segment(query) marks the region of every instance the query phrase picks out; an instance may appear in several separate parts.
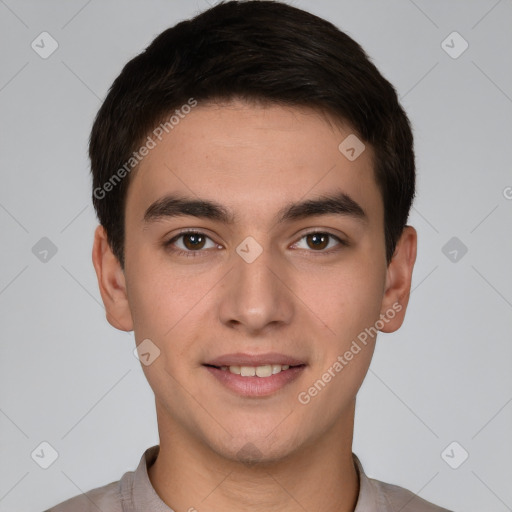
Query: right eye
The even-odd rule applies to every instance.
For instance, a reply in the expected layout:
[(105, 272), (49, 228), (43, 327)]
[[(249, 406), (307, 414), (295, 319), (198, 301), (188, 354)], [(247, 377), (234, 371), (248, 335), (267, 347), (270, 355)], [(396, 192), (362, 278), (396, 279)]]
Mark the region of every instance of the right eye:
[[(201, 249), (211, 249), (219, 246), (205, 234), (201, 232), (188, 230), (189, 231), (183, 231), (169, 240), (164, 242), (164, 246), (179, 255), (183, 255), (187, 257), (194, 257), (200, 255), (195, 253), (205, 252)], [(208, 241), (210, 241), (210, 245), (207, 246)]]

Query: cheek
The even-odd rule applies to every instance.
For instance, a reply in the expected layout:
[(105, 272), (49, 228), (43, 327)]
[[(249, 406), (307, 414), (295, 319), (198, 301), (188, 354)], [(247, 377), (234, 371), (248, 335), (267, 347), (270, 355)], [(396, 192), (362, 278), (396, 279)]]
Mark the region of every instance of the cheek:
[(201, 271), (197, 268), (191, 271), (192, 266), (185, 266), (181, 269), (164, 258), (159, 253), (142, 252), (138, 255), (132, 255), (131, 266), (133, 273), (127, 266), (127, 290), (137, 341), (146, 338), (154, 339), (157, 344), (179, 346), (183, 344), (186, 338), (182, 334), (191, 328), (190, 322), (194, 321), (197, 326), (197, 318), (203, 316), (210, 301), (209, 292), (222, 275), (204, 266), (205, 271)]
[(164, 265), (141, 251), (132, 255), (126, 267), (127, 280), (127, 292), (137, 341), (140, 337), (160, 339), (185, 313), (187, 301), (183, 299), (182, 290), (189, 288), (170, 273), (165, 271)]
[(321, 274), (317, 273), (304, 276), (301, 295), (305, 302), (318, 317), (329, 329), (331, 333), (338, 340), (337, 344), (344, 345), (366, 328), (375, 323), (379, 316), (383, 293), (385, 274), (375, 270), (377, 266), (369, 264), (361, 265), (348, 264)]
[[(308, 304), (328, 328), (323, 330), (323, 335), (319, 337), (310, 376), (298, 397), (299, 403), (311, 406), (309, 418), (314, 422), (313, 418), (322, 416), (327, 423), (334, 421), (340, 410), (348, 408), (360, 387), (368, 370), (373, 355), (375, 344), (375, 331), (371, 329), (379, 318), (382, 297), (383, 275), (364, 266), (357, 270), (347, 265), (344, 269), (332, 274), (329, 279), (319, 280), (309, 276), (302, 293), (306, 295), (310, 293)], [(317, 285), (323, 280), (323, 287), (313, 286), (316, 280)]]

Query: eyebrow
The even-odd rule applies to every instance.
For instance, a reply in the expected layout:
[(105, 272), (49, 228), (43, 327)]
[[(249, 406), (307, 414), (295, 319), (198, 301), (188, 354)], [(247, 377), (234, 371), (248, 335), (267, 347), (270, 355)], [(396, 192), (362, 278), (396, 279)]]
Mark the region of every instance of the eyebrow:
[[(152, 203), (144, 213), (143, 221), (147, 224), (163, 219), (184, 216), (190, 216), (212, 220), (232, 225), (236, 220), (235, 214), (222, 205), (214, 201), (205, 199), (195, 199), (173, 194), (169, 194)], [(279, 224), (309, 217), (334, 214), (351, 217), (361, 221), (367, 221), (367, 215), (361, 206), (347, 194), (341, 191), (329, 194), (325, 194), (317, 198), (291, 203), (282, 208), (277, 214), (277, 223)]]

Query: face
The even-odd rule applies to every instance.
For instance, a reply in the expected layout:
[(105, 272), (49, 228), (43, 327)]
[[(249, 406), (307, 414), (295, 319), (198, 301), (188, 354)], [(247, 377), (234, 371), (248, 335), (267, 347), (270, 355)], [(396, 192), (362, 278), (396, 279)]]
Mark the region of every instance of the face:
[[(233, 460), (252, 442), (261, 458), (276, 460), (315, 441), (328, 432), (349, 427), (356, 394), (369, 367), (374, 347), (375, 323), (381, 330), (394, 331), (402, 321), (415, 253), (412, 242), (399, 244), (396, 262), (386, 265), (382, 199), (373, 174), (373, 152), (369, 146), (354, 160), (349, 160), (337, 147), (352, 132), (348, 126), (343, 130), (312, 110), (275, 106), (264, 107), (232, 102), (226, 105), (198, 105), (144, 157), (129, 186), (126, 204), (124, 273), (103, 245), (104, 285), (100, 284), (110, 323), (121, 329), (134, 331), (137, 344), (145, 341), (155, 361), (142, 367), (156, 397), (159, 425), (183, 433), (218, 454)], [(97, 238), (95, 264), (100, 279), (101, 257)]]

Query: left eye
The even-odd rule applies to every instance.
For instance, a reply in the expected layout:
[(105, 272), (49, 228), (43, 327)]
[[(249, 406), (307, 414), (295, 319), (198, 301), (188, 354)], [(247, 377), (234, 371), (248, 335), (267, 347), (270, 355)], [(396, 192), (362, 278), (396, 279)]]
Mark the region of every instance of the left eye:
[(300, 241), (293, 245), (297, 246), (304, 240), (308, 247), (297, 247), (303, 249), (313, 249), (316, 251), (322, 251), (327, 248), (331, 249), (333, 245), (335, 246), (336, 244), (330, 244), (330, 242), (335, 241), (342, 245), (346, 245), (343, 240), (336, 236), (332, 234), (325, 232), (314, 232), (306, 234), (302, 237)]

